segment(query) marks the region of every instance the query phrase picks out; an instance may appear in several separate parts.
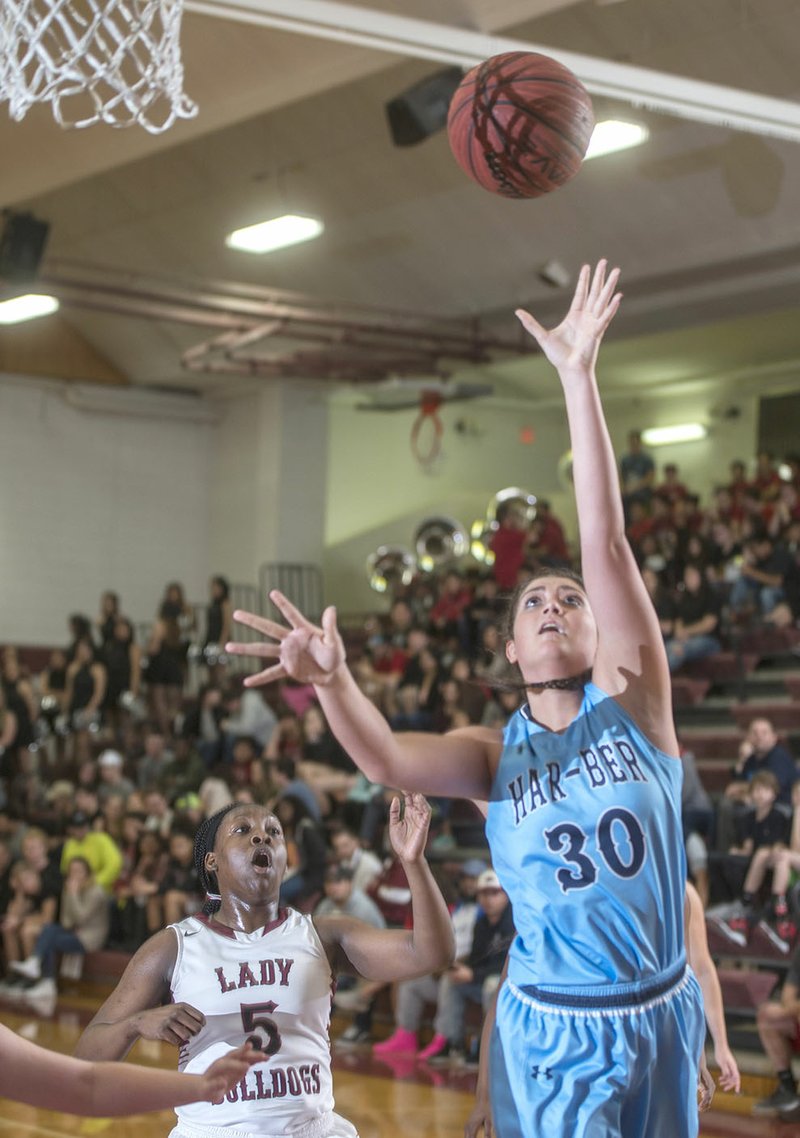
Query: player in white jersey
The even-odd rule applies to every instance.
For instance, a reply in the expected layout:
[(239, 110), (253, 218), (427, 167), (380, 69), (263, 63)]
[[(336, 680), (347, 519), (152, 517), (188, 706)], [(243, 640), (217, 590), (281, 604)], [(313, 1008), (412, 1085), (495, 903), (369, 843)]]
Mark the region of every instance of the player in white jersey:
[(122, 1059), (138, 1039), (160, 1039), (180, 1047), (179, 1068), (186, 1073), (201, 1072), (221, 1056), (249, 1041), (263, 1057), (220, 1102), (180, 1107), (172, 1138), (255, 1138), (290, 1134), (294, 1138), (355, 1138), (355, 1127), (334, 1113), (330, 1059), (329, 1028), (335, 974), (350, 969), (371, 980), (389, 981), (424, 974), (444, 967), (453, 959), (454, 945), (448, 909), (423, 856), (431, 811), (421, 795), (407, 795), (391, 804), (389, 830), (392, 845), (405, 870), (412, 896), (413, 930), (380, 930), (348, 917), (313, 918), (279, 906), (279, 888), (286, 866), (286, 844), (279, 821), (265, 806), (235, 803), (201, 824), (195, 842), (195, 859), (209, 899), (203, 912), (157, 933), (133, 957), (118, 985), (94, 1017), (79, 1042), (76, 1054), (85, 1058)]
[(287, 677), (313, 684), (332, 731), (363, 772), (374, 782), (407, 786), (431, 795), (489, 801), (487, 832), (494, 868), (513, 905), (517, 936), (510, 950), (509, 979), (500, 992), (492, 1051), (492, 1088), (499, 1138), (692, 1138), (697, 1132), (696, 1081), (703, 1029), (700, 991), (685, 959), (683, 921), (685, 866), (679, 809), (681, 770), (671, 704), (671, 683), (660, 626), (626, 536), (615, 456), (602, 408), (595, 369), (601, 342), (620, 305), (619, 272), (600, 260), (594, 271), (583, 265), (569, 310), (558, 326), (547, 330), (525, 311), (516, 315), (557, 371), (564, 395), (572, 451), (582, 575), (557, 568), (537, 570), (510, 601), (506, 656), (519, 670), (522, 705), (504, 733), (475, 725), (440, 734), (394, 733), (349, 672), (332, 606), (316, 627), (279, 591), (269, 594), (286, 623), (238, 612), (234, 618), (269, 637), (270, 643), (229, 645), (231, 653), (261, 656), (268, 666), (245, 682), (251, 686)]

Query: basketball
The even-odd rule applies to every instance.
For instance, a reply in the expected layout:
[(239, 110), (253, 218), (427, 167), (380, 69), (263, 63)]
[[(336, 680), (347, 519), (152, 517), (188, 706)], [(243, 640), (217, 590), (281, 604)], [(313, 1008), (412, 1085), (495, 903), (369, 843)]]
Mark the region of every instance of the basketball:
[(534, 198), (550, 192), (567, 183), (579, 170), (595, 125), (591, 98), (577, 77), (558, 61), (539, 53), (511, 52), (494, 56), (468, 71), (450, 102), (447, 126), (452, 153), (463, 170), (483, 188), (508, 198)]

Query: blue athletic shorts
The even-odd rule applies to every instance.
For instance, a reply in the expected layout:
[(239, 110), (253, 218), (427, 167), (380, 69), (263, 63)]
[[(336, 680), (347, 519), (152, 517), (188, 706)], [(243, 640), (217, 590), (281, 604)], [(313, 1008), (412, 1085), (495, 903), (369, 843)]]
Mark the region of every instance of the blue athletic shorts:
[(559, 991), (505, 982), (499, 994), (490, 1054), (491, 1102), (497, 1138), (695, 1138), (698, 1132), (697, 1088), (699, 1059), (706, 1035), (702, 998), (694, 973), (684, 963), (646, 983)]

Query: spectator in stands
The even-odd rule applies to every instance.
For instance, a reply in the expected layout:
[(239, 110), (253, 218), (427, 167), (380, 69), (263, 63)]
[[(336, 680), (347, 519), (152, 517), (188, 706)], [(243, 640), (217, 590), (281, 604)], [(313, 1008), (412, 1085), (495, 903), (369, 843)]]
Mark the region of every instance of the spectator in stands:
[(314, 909), (314, 917), (346, 916), (363, 921), (375, 928), (386, 928), (386, 922), (376, 904), (355, 884), (354, 871), (342, 862), (337, 862), (326, 868), (324, 880), (324, 896)]
[(363, 848), (354, 832), (345, 826), (331, 831), (330, 842), (336, 862), (351, 871), (353, 889), (366, 891), (381, 872), (382, 864), (378, 857), (370, 851)]
[(133, 782), (124, 775), (124, 760), (122, 755), (114, 749), (105, 749), (98, 758), (98, 769), (100, 777), (100, 783), (98, 789), (98, 796), (101, 807), (110, 797), (120, 797), (124, 802), (135, 789)]
[(5, 961), (7, 967), (30, 956), (37, 938), (43, 927), (57, 919), (59, 902), (63, 881), (57, 862), (49, 854), (46, 835), (42, 830), (32, 827), (26, 830), (22, 840), (22, 856), (13, 867), (13, 899), (1, 922)]
[(333, 734), (319, 705), (315, 703), (308, 707), (301, 717), (302, 740), (301, 747), (301, 758), (304, 763), (311, 763), (328, 770), (354, 774), (356, 769), (354, 764)]
[(0, 770), (5, 776), (14, 768), (18, 733), (18, 722), (16, 714), (8, 705), (4, 688), (0, 684)]
[(453, 569), (446, 571), (439, 585), (437, 598), (430, 611), (429, 619), (432, 629), (447, 643), (453, 643), (465, 652), (470, 650), (469, 635), (470, 629), (468, 612), (472, 597), (471, 589), (461, 573)]
[(641, 571), (643, 581), (654, 606), (661, 630), (665, 641), (673, 635), (675, 612), (675, 603), (669, 590), (664, 583), (663, 577), (652, 568), (645, 565)]
[(159, 784), (173, 756), (172, 750), (167, 747), (167, 738), (163, 730), (157, 722), (151, 722), (145, 726), (144, 739), (144, 752), (135, 762), (137, 786), (142, 789)]
[(176, 739), (174, 745), (174, 755), (166, 764), (159, 779), (159, 784), (170, 801), (174, 801), (178, 797), (198, 790), (207, 773), (206, 765), (190, 739), (182, 736)]
[(83, 858), (87, 863), (93, 876), (93, 881), (110, 895), (122, 867), (122, 852), (109, 835), (101, 831), (92, 830), (90, 817), (81, 811), (76, 811), (69, 820), (68, 835), (62, 850), (60, 866), (62, 872), (66, 877), (71, 861), (76, 858)]
[(262, 750), (268, 746), (277, 722), (277, 717), (258, 689), (244, 688), (238, 679), (226, 692), (224, 698), (225, 715), (220, 724), (223, 734), (223, 756), (226, 761), (231, 761), (234, 742), (239, 736), (249, 736), (255, 739)]
[(156, 832), (141, 830), (137, 838), (130, 868), (116, 881), (115, 890), (117, 904), (114, 933), (127, 951), (134, 951), (143, 943), (147, 936), (161, 928), (163, 917), (160, 894), (162, 884), (168, 868), (168, 857), (165, 845)]
[(107, 681), (105, 668), (95, 657), (94, 648), (89, 640), (84, 639), (75, 643), (73, 659), (67, 668), (65, 698), (66, 711), (75, 737), (75, 757), (82, 759), (89, 755), (89, 729), (98, 726), (105, 694)]
[(500, 980), (507, 952), (515, 933), (509, 900), (493, 870), (486, 870), (477, 880), (476, 898), (483, 912), (476, 918), (469, 955), (465, 961), (456, 962), (445, 972), (440, 989), (433, 1038), (426, 1048), (419, 1052), (418, 1059), (427, 1061), (451, 1058), (464, 1049), (464, 1019), (467, 1002), (478, 1004), (485, 1013), (493, 1002)]
[(80, 613), (72, 613), (68, 619), (68, 626), (70, 637), (70, 642), (66, 651), (68, 663), (72, 662), (75, 656), (75, 649), (80, 641), (86, 641), (94, 648), (94, 642), (92, 632), (92, 623), (88, 617)]
[(792, 789), (792, 801), (793, 811), (788, 844), (781, 843), (758, 850), (754, 855), (745, 885), (745, 893), (755, 897), (760, 889), (768, 870), (772, 870), (771, 894), (768, 916), (774, 919), (778, 936), (788, 942), (792, 941), (796, 931), (794, 923), (790, 918), (787, 895), (792, 873), (800, 869), (800, 782), (795, 782)]
[(156, 831), (164, 840), (168, 839), (172, 829), (174, 814), (164, 793), (159, 786), (151, 786), (144, 789), (144, 805), (146, 816), (145, 829)]
[(729, 850), (727, 856), (711, 860), (730, 895), (743, 901), (744, 913), (729, 923), (735, 931), (745, 932), (757, 922), (759, 916), (756, 911), (757, 893), (763, 879), (762, 859), (767, 856), (759, 852), (765, 849), (770, 850), (787, 843), (789, 838), (790, 821), (785, 811), (776, 807), (779, 784), (774, 774), (767, 769), (756, 773), (750, 781), (750, 798), (753, 809), (744, 814), (739, 823), (739, 839)]
[(98, 655), (106, 670), (107, 682), (103, 707), (112, 726), (119, 731), (125, 712), (131, 710), (140, 697), (142, 684), (141, 651), (135, 640), (135, 632), (132, 622), (125, 616), (119, 615), (115, 618), (111, 635), (103, 642)]
[(494, 578), (499, 588), (504, 591), (512, 591), (516, 586), (520, 572), (525, 564), (528, 525), (525, 517), (512, 499), (499, 504), (496, 515), (498, 525), (489, 542), (489, 548), (494, 555), (494, 561), (492, 567)]
[(630, 508), (633, 502), (638, 502), (648, 507), (652, 496), (655, 473), (655, 466), (652, 457), (643, 450), (641, 432), (633, 429), (628, 436), (628, 450), (620, 459), (620, 475), (623, 503), (626, 519), (630, 518)]
[(148, 921), (151, 930), (178, 922), (200, 910), (205, 899), (198, 872), (193, 860), (194, 833), (176, 827), (169, 835), (168, 844), (169, 855), (164, 872), (158, 887), (161, 910), (159, 920), (155, 904), (150, 910)]
[(671, 634), (666, 638), (665, 643), (670, 671), (675, 672), (686, 663), (712, 655), (722, 650), (717, 634), (720, 617), (720, 602), (714, 590), (705, 578), (700, 565), (696, 563), (688, 563), (683, 570), (683, 587), (678, 592)]
[(231, 637), (233, 608), (230, 598), (230, 584), (224, 576), (216, 575), (209, 580), (209, 601), (206, 611), (206, 634), (203, 646), (203, 657), (209, 672), (209, 678), (216, 683), (221, 682), (224, 671), (224, 665), (220, 659), (223, 646)]
[(535, 522), (537, 534), (537, 539), (535, 543), (535, 552), (540, 563), (551, 565), (570, 565), (571, 561), (568, 544), (562, 523), (553, 514), (549, 500), (540, 497), (536, 503), (536, 513)]
[(99, 610), (99, 614), (94, 623), (100, 643), (101, 651), (112, 639), (115, 632), (115, 626), (120, 613), (120, 599), (117, 593), (107, 589), (101, 594)]
[(708, 848), (713, 844), (715, 815), (712, 801), (702, 784), (693, 753), (681, 745), (680, 754), (683, 771), (682, 796), (681, 800), (682, 818), (689, 873), (704, 908), (708, 905), (709, 897), (708, 862)]
[(3, 649), (0, 682), (4, 692), (6, 706), (16, 717), (16, 735), (11, 750), (25, 748), (34, 742), (34, 725), (38, 716), (38, 703), (30, 680), (21, 665), (16, 647), (8, 646)]
[(189, 707), (184, 718), (182, 730), (183, 737), (189, 739), (207, 768), (213, 767), (222, 759), (223, 743), (223, 733), (221, 725), (225, 715), (222, 689), (214, 683), (207, 683), (200, 688), (195, 702)]
[(70, 859), (61, 898), (59, 922), (45, 924), (37, 938), (33, 953), (25, 961), (12, 965), (13, 969), (32, 983), (26, 991), (27, 997), (56, 995), (55, 971), (57, 954), (82, 954), (102, 948), (107, 940), (110, 920), (110, 912), (107, 892), (95, 881), (89, 862), (83, 856)]
[(718, 851), (726, 852), (735, 841), (736, 821), (745, 808), (749, 795), (749, 785), (755, 772), (766, 770), (771, 771), (776, 777), (779, 784), (778, 804), (789, 809), (791, 801), (791, 789), (798, 776), (797, 765), (792, 755), (780, 741), (772, 724), (767, 718), (759, 717), (751, 721), (739, 748), (739, 757), (732, 770), (733, 779), (727, 786), (717, 808), (716, 842)]
[(157, 722), (164, 736), (171, 737), (174, 729), (175, 720), (181, 709), (182, 695), (186, 667), (187, 635), (185, 631), (191, 612), (184, 599), (181, 587), (175, 583), (168, 586), (156, 619), (152, 626), (146, 649), (148, 658), (147, 677), (150, 716)]
[(753, 1108), (753, 1114), (770, 1116), (779, 1115), (786, 1121), (800, 1121), (800, 1097), (791, 1064), (800, 1025), (800, 945), (795, 950), (781, 990), (779, 1000), (770, 1000), (760, 1005), (757, 1011), (757, 1023), (759, 1038), (778, 1079), (778, 1086), (770, 1095), (756, 1103)]
[(284, 793), (275, 804), (275, 813), (283, 827), (287, 850), (287, 869), (280, 890), (281, 903), (299, 907), (312, 901), (316, 902), (317, 896), (322, 890), (327, 860), (327, 849), (320, 829), (302, 800), (294, 795)]
[[(397, 987), (395, 1016), (397, 1027), (389, 1038), (373, 1047), (373, 1053), (381, 1057), (395, 1054), (416, 1053), (419, 1041), (418, 1034), (425, 1004), (439, 1005), (440, 989), (448, 983), (441, 974), (436, 973), (401, 982)], [(476, 895), (478, 878), (489, 868), (478, 859), (468, 859), (460, 868), (456, 883), (458, 894), (457, 902), (451, 909), (451, 919), (455, 940), (455, 962), (463, 962), (468, 959), (472, 946), (475, 924), (479, 911)]]
[(776, 542), (766, 531), (760, 530), (745, 542), (740, 577), (733, 583), (729, 597), (731, 609), (744, 615), (755, 613), (766, 619), (785, 598), (784, 585), (786, 576), (792, 568), (793, 560), (789, 552), (780, 542)]
[(674, 463), (666, 463), (663, 469), (663, 481), (655, 488), (655, 494), (671, 504), (678, 499), (685, 499), (688, 495), (687, 487), (680, 481), (678, 466)]

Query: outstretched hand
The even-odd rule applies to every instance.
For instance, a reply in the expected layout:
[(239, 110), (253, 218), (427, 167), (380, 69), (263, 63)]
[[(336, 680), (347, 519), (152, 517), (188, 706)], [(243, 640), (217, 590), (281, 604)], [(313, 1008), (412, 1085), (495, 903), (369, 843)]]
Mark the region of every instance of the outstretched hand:
[(250, 1043), (246, 1043), (221, 1057), (209, 1066), (202, 1076), (204, 1087), (204, 1099), (216, 1104), (223, 1102), (225, 1094), (243, 1079), (250, 1067), (265, 1060), (263, 1053), (254, 1049)]
[(430, 805), (422, 794), (404, 793), (402, 801), (396, 796), (392, 801), (389, 813), (389, 834), (392, 846), (397, 856), (401, 861), (411, 863), (422, 859), (426, 845), (431, 815)]
[(615, 267), (606, 278), (607, 260), (600, 260), (592, 274), (589, 265), (582, 266), (570, 308), (562, 322), (552, 330), (547, 330), (527, 311), (519, 309), (516, 314), (521, 323), (536, 340), (546, 357), (561, 373), (572, 371), (591, 371), (594, 367), (601, 341), (619, 306), (622, 294), (616, 291), (620, 270)]
[(345, 648), (337, 627), (335, 607), (330, 606), (323, 611), (321, 627), (313, 624), (279, 590), (274, 590), (268, 595), (286, 621), (286, 625), (242, 610), (236, 610), (233, 614), (234, 620), (270, 638), (275, 643), (263, 642), (248, 643), (230, 642), (225, 645), (225, 651), (229, 654), (251, 656), (278, 661), (244, 680), (247, 687), (263, 685), (288, 677), (302, 683), (325, 686), (345, 663)]

